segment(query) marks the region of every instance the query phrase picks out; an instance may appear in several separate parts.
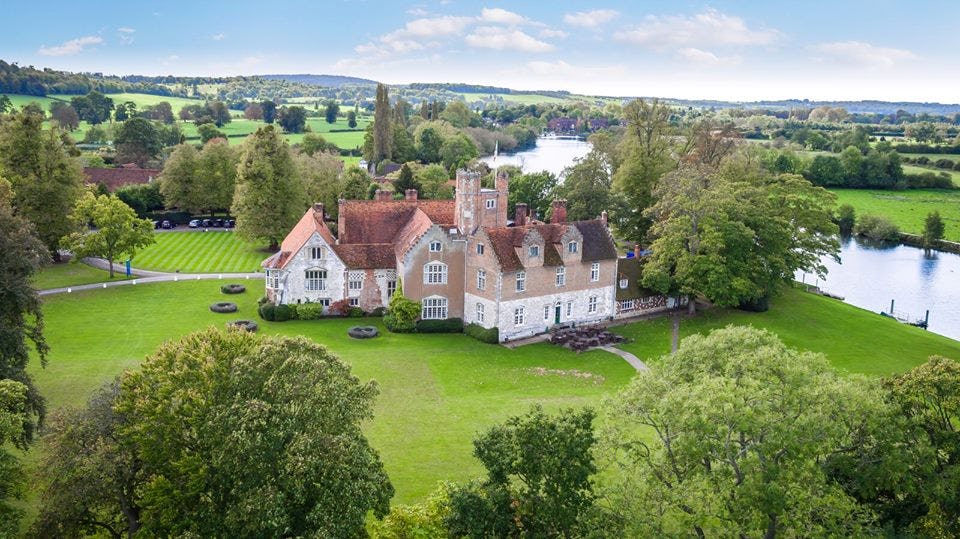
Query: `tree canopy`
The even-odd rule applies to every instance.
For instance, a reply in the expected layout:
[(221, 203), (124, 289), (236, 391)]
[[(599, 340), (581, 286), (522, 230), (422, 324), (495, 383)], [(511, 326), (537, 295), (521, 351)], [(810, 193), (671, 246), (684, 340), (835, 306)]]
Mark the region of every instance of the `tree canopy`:
[[(79, 231), (64, 237), (64, 243), (75, 255), (74, 263), (83, 257), (100, 257), (106, 259), (110, 265), (109, 272), (110, 279), (114, 276), (113, 263), (124, 256), (131, 258), (142, 248), (155, 242), (152, 223), (148, 220), (137, 218), (135, 211), (114, 195), (96, 195), (88, 191), (84, 196), (79, 199), (73, 214), (73, 219)], [(93, 225), (94, 230), (84, 230), (88, 223)]]

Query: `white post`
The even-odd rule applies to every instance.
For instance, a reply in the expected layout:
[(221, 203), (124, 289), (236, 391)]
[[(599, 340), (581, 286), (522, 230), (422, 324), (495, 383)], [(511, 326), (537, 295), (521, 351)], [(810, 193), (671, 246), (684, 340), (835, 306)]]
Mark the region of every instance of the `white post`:
[(72, 293), (72, 288), (68, 287), (67, 289), (67, 293)]

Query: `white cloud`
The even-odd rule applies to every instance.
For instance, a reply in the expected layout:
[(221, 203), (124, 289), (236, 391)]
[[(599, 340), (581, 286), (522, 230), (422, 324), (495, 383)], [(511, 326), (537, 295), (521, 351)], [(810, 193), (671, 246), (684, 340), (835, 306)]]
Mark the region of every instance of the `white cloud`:
[(424, 17), (430, 13), (422, 6), (418, 5), (411, 8), (406, 11), (407, 14), (418, 17)]
[(526, 23), (529, 20), (525, 17), (516, 13), (499, 8), (487, 9), (489, 8), (482, 8), (481, 13), (480, 20), (484, 22), (511, 25), (518, 25)]
[(476, 28), (472, 33), (466, 36), (465, 41), (469, 46), (477, 48), (487, 48), (497, 50), (513, 50), (536, 53), (553, 51), (555, 47), (548, 43), (537, 39), (519, 30), (485, 26)]
[(562, 30), (553, 29), (549, 28), (544, 28), (538, 33), (539, 37), (544, 38), (555, 38), (562, 39), (568, 37), (569, 33)]
[(177, 55), (173, 54), (161, 59), (160, 60), (161, 65), (170, 66), (176, 64), (181, 58)]
[(613, 19), (620, 14), (617, 11), (609, 9), (599, 9), (589, 11), (564, 14), (564, 21), (567, 25), (589, 28), (595, 28)]
[(461, 31), (472, 22), (472, 17), (452, 16), (441, 16), (430, 18), (422, 18), (407, 22), (403, 28), (386, 35), (389, 36), (395, 34), (400, 37), (424, 37), (428, 38), (453, 34)]
[(119, 39), (122, 44), (126, 45), (131, 44), (135, 41), (133, 35), (136, 31), (135, 29), (128, 27), (121, 27), (117, 29)]
[(214, 41), (220, 41), (224, 39), (225, 39), (226, 35), (224, 32), (219, 32), (219, 33), (211, 35), (210, 39)]
[(817, 44), (809, 47), (810, 51), (823, 55), (818, 60), (830, 59), (838, 63), (871, 69), (872, 68), (890, 68), (902, 61), (917, 59), (915, 54), (908, 50), (876, 46), (868, 43), (856, 41), (843, 41), (841, 42), (830, 42)]
[(640, 45), (654, 49), (663, 50), (675, 47), (696, 47), (769, 45), (779, 40), (783, 36), (778, 30), (764, 28), (750, 29), (742, 18), (725, 14), (713, 9), (704, 12), (691, 16), (678, 15), (656, 16), (647, 16), (642, 23), (626, 30), (615, 32), (614, 38), (620, 41)]
[(712, 52), (692, 47), (686, 47), (678, 50), (677, 54), (685, 59), (695, 63), (707, 65), (733, 65), (740, 63), (740, 58), (736, 56), (724, 57), (719, 56)]
[(86, 47), (103, 43), (103, 39), (98, 36), (86, 36), (74, 39), (52, 47), (42, 46), (38, 49), (38, 54), (46, 56), (65, 56), (78, 54), (83, 51)]

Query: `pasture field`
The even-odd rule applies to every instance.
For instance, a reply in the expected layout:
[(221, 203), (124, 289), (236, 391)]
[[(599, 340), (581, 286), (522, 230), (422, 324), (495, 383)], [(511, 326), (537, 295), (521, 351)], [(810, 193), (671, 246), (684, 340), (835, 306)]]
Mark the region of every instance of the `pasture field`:
[(830, 189), (838, 196), (837, 204), (849, 204), (855, 208), (858, 216), (869, 213), (886, 216), (895, 222), (903, 232), (918, 234), (922, 233), (926, 216), (930, 212), (938, 210), (946, 225), (945, 240), (960, 241), (960, 190), (906, 190), (902, 191), (853, 189)]
[(187, 231), (167, 232), (155, 232), (156, 243), (145, 248), (133, 258), (133, 268), (138, 269), (169, 272), (198, 273), (261, 272), (260, 263), (270, 255), (259, 246), (244, 241), (229, 231), (214, 231), (204, 232), (200, 229)]
[(44, 111), (49, 111), (51, 104), (57, 101), (63, 101), (68, 102), (72, 96), (68, 95), (64, 96), (44, 97), (27, 95), (9, 94), (4, 94), (0, 93), (0, 95), (6, 95), (10, 100), (13, 106), (19, 109), (31, 103), (36, 103), (42, 107)]
[(924, 153), (918, 154), (908, 153), (910, 154), (904, 153), (902, 156), (913, 158), (926, 157), (932, 161), (935, 161), (939, 159), (945, 159), (950, 160), (954, 162), (960, 160), (960, 154), (938, 154)]
[[(104, 282), (109, 281), (109, 273), (105, 270), (98, 269), (79, 262), (65, 262), (45, 266), (34, 278), (34, 288), (40, 290)], [(115, 272), (114, 280), (123, 280), (127, 277), (121, 272)]]
[(501, 98), (505, 101), (522, 105), (562, 103), (573, 101), (574, 99), (557, 97), (537, 94), (502, 94), (457, 92), (457, 94), (468, 102), (489, 98), (490, 97)]
[(138, 110), (142, 110), (145, 106), (153, 106), (163, 101), (170, 103), (172, 109), (175, 117), (183, 107), (190, 105), (203, 104), (205, 100), (197, 99), (134, 93), (120, 93), (118, 94), (104, 94), (113, 100), (115, 106), (128, 101), (133, 102), (137, 105)]

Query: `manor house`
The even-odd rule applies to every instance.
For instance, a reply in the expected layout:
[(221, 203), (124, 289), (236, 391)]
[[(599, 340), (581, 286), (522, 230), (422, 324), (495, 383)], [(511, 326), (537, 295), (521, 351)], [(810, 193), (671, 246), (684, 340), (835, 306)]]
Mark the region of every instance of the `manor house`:
[(554, 200), (549, 223), (529, 216), (527, 204), (517, 204), (513, 221), (507, 221), (508, 181), (506, 174), (497, 174), (494, 189), (482, 188), (479, 173), (457, 171), (455, 200), (419, 200), (417, 190), (408, 190), (403, 200), (394, 200), (391, 192), (379, 190), (374, 200), (340, 200), (336, 238), (324, 222), (324, 205), (315, 204), (283, 240), (280, 251), (264, 261), (267, 297), (276, 304), (315, 302), (325, 306), (342, 299), (367, 311), (385, 306), (399, 285), (404, 296), (422, 303), (422, 319), (462, 318), (464, 322), (498, 328), (501, 342), (545, 332), (554, 325), (591, 323), (612, 318), (617, 312), (618, 258), (605, 213), (595, 220), (567, 222), (566, 200)]

